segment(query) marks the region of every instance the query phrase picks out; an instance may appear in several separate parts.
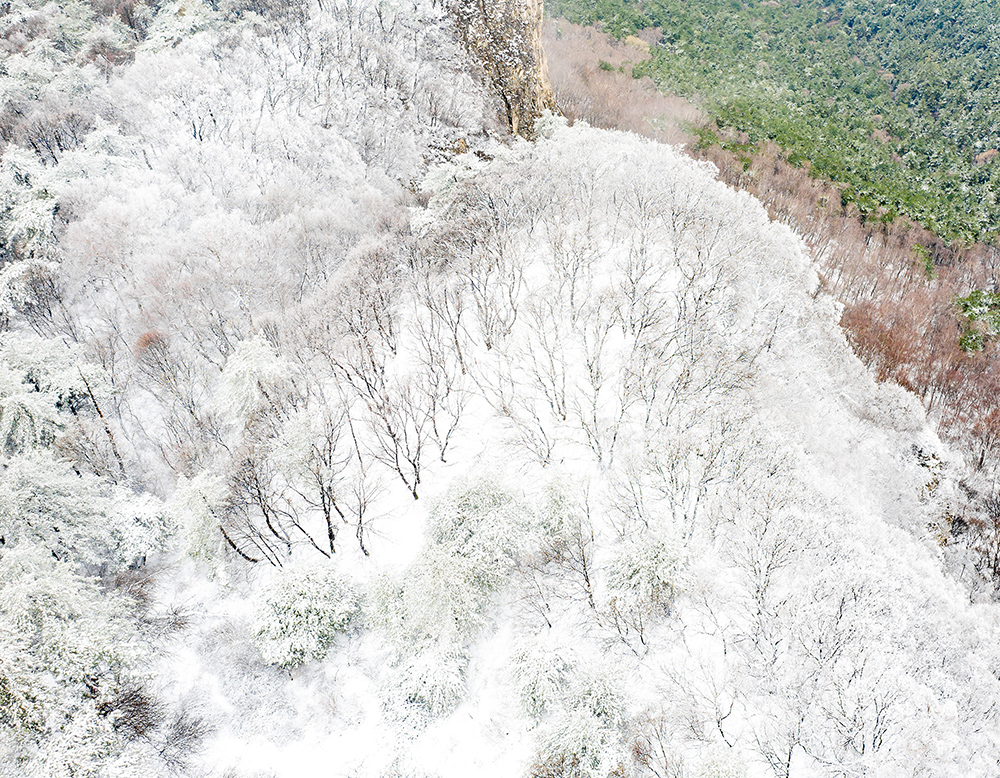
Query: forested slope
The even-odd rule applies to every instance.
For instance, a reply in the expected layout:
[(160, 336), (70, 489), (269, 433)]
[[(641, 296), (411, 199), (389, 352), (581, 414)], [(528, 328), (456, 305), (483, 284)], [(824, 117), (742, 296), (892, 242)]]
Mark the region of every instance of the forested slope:
[(998, 173), (993, 161), (1000, 142), (997, 48), (998, 11), (994, 5), (970, 0), (942, 3), (923, 0), (906, 3), (866, 0), (859, 2), (768, 2), (741, 4), (720, 0), (698, 0), (694, 2), (610, 0), (595, 3), (561, 0), (550, 5), (550, 13), (586, 23), (600, 22), (618, 36), (646, 27), (662, 29), (663, 40), (641, 72), (651, 74), (665, 89), (696, 98), (719, 125), (745, 132), (751, 143), (772, 139), (788, 152), (792, 162), (807, 163), (813, 173), (844, 185), (843, 198), (871, 217), (889, 221), (902, 215), (949, 240), (994, 240), (1000, 220), (997, 201)]
[[(160, 7), (12, 6), (4, 80), (18, 128), (5, 138), (0, 409), (0, 774), (14, 776), (460, 776), (993, 775), (1000, 760), (997, 608), (969, 602), (968, 583), (938, 545), (957, 495), (957, 463), (928, 426), (919, 403), (897, 386), (878, 384), (851, 352), (800, 238), (770, 221), (759, 202), (718, 182), (711, 167), (639, 137), (536, 116), (533, 143), (510, 136), (447, 10), (434, 3), (210, 6), (187, 2)], [(115, 56), (91, 56), (97, 29)]]
[[(787, 85), (818, 77), (825, 85), (829, 125), (840, 133), (866, 105), (875, 112), (881, 91), (861, 91), (828, 74), (842, 72), (846, 47), (867, 54), (847, 61), (856, 69), (883, 56), (864, 36), (875, 35), (881, 48), (895, 52), (901, 68), (919, 66), (922, 53), (961, 70), (965, 56), (989, 43), (989, 6), (971, 8), (966, 25), (955, 27), (937, 17), (929, 24), (903, 24), (906, 7), (885, 7), (882, 23), (872, 17), (879, 3), (841, 8), (849, 28), (832, 19), (824, 30), (812, 29), (808, 9), (762, 4), (759, 8), (723, 9), (698, 22), (719, 32), (698, 66), (706, 87), (696, 96), (679, 81), (661, 80), (661, 86), (680, 89), (718, 121), (711, 121), (677, 95), (650, 96), (648, 74), (685, 66), (686, 59), (665, 42), (660, 28), (648, 28), (619, 42), (595, 28), (575, 26), (560, 18), (549, 21), (548, 45), (553, 53), (556, 91), (563, 109), (606, 127), (629, 128), (653, 138), (677, 137), (686, 122), (689, 153), (717, 165), (720, 179), (762, 199), (771, 215), (804, 237), (820, 271), (824, 287), (846, 306), (840, 321), (860, 358), (883, 380), (893, 380), (921, 398), (939, 432), (966, 458), (963, 499), (953, 512), (948, 543), (972, 550), (976, 566), (989, 577), (997, 577), (1000, 513), (996, 509), (996, 455), (1000, 416), (994, 401), (1000, 384), (997, 344), (997, 246), (987, 242), (972, 243), (929, 221), (937, 234), (893, 209), (874, 208), (855, 198), (858, 180), (867, 187), (885, 171), (876, 158), (863, 155), (852, 173), (835, 172), (825, 165), (831, 155), (842, 155), (833, 135), (802, 145), (799, 141), (814, 131), (808, 112), (796, 109), (782, 133), (736, 127), (718, 113), (725, 101), (757, 101), (767, 121), (786, 114), (793, 102), (821, 92), (790, 91)], [(594, 21), (620, 35), (650, 23), (654, 5), (646, 4), (644, 14), (618, 3), (563, 4), (556, 7), (574, 18)], [(972, 120), (970, 112), (941, 98), (933, 121), (915, 128), (908, 147), (932, 146), (955, 134), (948, 127)], [(727, 49), (758, 29), (765, 16), (770, 26), (760, 39), (779, 34), (783, 46), (760, 56), (781, 58), (778, 69), (745, 62), (726, 77), (727, 69), (742, 60)], [(992, 183), (954, 198), (943, 189), (924, 182), (920, 196), (940, 203), (950, 198), (969, 214), (994, 195)], [(918, 80), (905, 86), (919, 94), (959, 90), (957, 70), (941, 86)], [(685, 14), (696, 16), (713, 5), (694, 3), (665, 23), (668, 34)], [(987, 150), (969, 159), (981, 172), (991, 167), (994, 151)], [(896, 95), (894, 105), (912, 119), (922, 112)], [(878, 129), (865, 141), (877, 148), (892, 140)], [(953, 165), (945, 174), (949, 187), (961, 178)], [(893, 73), (881, 72), (886, 84), (896, 83)], [(971, 126), (986, 127), (984, 113)]]

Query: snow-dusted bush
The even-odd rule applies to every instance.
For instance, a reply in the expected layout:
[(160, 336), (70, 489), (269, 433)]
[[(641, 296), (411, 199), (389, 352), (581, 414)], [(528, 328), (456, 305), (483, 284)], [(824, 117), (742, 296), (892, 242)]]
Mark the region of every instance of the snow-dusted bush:
[[(32, 449), (53, 448), (73, 462), (77, 469), (120, 480), (125, 476), (126, 467), (105, 410), (114, 406), (107, 376), (100, 368), (86, 361), (78, 348), (50, 338), (43, 338), (28, 332), (5, 333), (0, 339), (0, 453), (10, 456)], [(7, 267), (25, 267), (30, 262), (18, 262)]]
[[(170, 515), (153, 495), (140, 495), (79, 467), (81, 460), (89, 460), (96, 472), (106, 469), (85, 449), (88, 445), (77, 446), (66, 437), (65, 429), (83, 430), (88, 421), (93, 423), (92, 435), (112, 448), (115, 477), (124, 475), (124, 465), (100, 404), (109, 398), (108, 382), (102, 370), (82, 359), (79, 349), (21, 331), (0, 337), (0, 451), (6, 458), (0, 477), (0, 534), (8, 543), (24, 539), (44, 544), (54, 554), (77, 562), (127, 564), (160, 549), (173, 524)], [(61, 451), (80, 452), (76, 464), (54, 456), (54, 447)]]
[(585, 658), (570, 646), (538, 643), (527, 645), (516, 651), (509, 666), (510, 679), (524, 711), (536, 724), (538, 734), (536, 743), (537, 757), (531, 775), (603, 776), (627, 761), (625, 742), (627, 697), (614, 669), (590, 658)]
[(457, 485), (433, 507), (428, 521), (427, 536), (429, 543), (462, 562), (477, 579), (485, 590), (497, 590), (505, 581), (528, 541), (529, 515), (527, 508), (515, 494), (491, 480), (485, 479)]
[(469, 652), (460, 645), (449, 641), (428, 640), (416, 645), (407, 652), (394, 670), (387, 701), (390, 712), (406, 717), (440, 717), (452, 712), (463, 700), (467, 694), (466, 674), (469, 658)]
[(589, 607), (588, 619), (596, 614), (598, 603), (595, 585), (598, 581), (598, 569), (595, 553), (598, 548), (586, 484), (572, 484), (558, 477), (545, 485), (534, 504), (532, 532), (528, 536), (527, 551), (517, 570), (518, 601), (525, 613), (540, 618), (549, 627), (562, 611), (574, 611), (577, 605), (584, 604)]
[(516, 653), (511, 664), (511, 676), (513, 684), (525, 713), (536, 721), (559, 707), (567, 693), (567, 688), (574, 670), (575, 658), (570, 654), (542, 646), (536, 646)]
[(595, 778), (609, 775), (629, 762), (625, 733), (626, 717), (625, 698), (620, 684), (607, 669), (594, 662), (579, 662), (566, 666), (562, 658), (550, 655), (544, 682), (539, 686), (539, 674), (526, 668), (521, 671), (522, 684), (526, 679), (529, 685), (522, 685), (522, 699), (532, 705), (538, 704), (538, 697), (525, 698), (524, 693), (541, 691), (552, 700), (546, 700), (538, 731), (536, 762), (531, 771), (532, 776), (573, 776), (577, 778)]
[(464, 699), (466, 692), (466, 672), (469, 659), (468, 642), (485, 624), (482, 614), (480, 593), (464, 579), (462, 566), (449, 556), (433, 549), (425, 552), (400, 581), (385, 576), (373, 586), (369, 603), (369, 623), (384, 632), (395, 649), (395, 661), (383, 692), (387, 712), (393, 716), (422, 719), (446, 715)]
[[(5, 149), (3, 160), (0, 164), (0, 202), (4, 206), (0, 218), (0, 255), (6, 262), (15, 259), (32, 259), (41, 263), (54, 257), (56, 240), (53, 232), (54, 214), (57, 203), (56, 197), (50, 189), (53, 177), (34, 156), (24, 149), (12, 147)], [(7, 306), (14, 296), (8, 291), (3, 298)], [(5, 290), (11, 285), (9, 281), (4, 284)]]
[(733, 749), (722, 744), (712, 744), (704, 749), (696, 762), (692, 772), (693, 778), (744, 778), (747, 774), (747, 769), (743, 761)]
[(38, 383), (29, 383), (30, 378), (11, 369), (10, 363), (6, 358), (0, 365), (0, 449), (8, 456), (31, 448), (52, 446), (62, 423), (52, 398), (40, 390)]
[(39, 544), (62, 559), (98, 565), (102, 563), (124, 565), (160, 549), (172, 528), (172, 521), (167, 511), (150, 494), (140, 497), (90, 474), (76, 472), (69, 464), (54, 457), (47, 451), (37, 449), (8, 459), (0, 473), (0, 535), (9, 543), (23, 540)]
[(427, 637), (449, 640), (468, 640), (485, 626), (484, 608), (493, 593), (493, 579), (483, 575), (472, 565), (444, 549), (431, 547), (424, 552), (403, 579), (400, 603), (402, 610), (401, 633), (415, 639)]
[(645, 631), (657, 618), (665, 616), (683, 585), (682, 550), (679, 544), (649, 532), (623, 540), (613, 547), (604, 569), (607, 607), (610, 618), (620, 631), (634, 630), (642, 640)]
[(273, 346), (260, 336), (237, 343), (233, 352), (228, 358), (222, 373), (220, 391), (216, 403), (225, 413), (235, 421), (247, 423), (257, 414), (264, 413), (286, 398), (290, 376), (289, 366), (275, 353)]
[(529, 513), (515, 495), (489, 480), (469, 482), (456, 486), (432, 508), (427, 530), (427, 545), (411, 566), (398, 580), (384, 579), (374, 591), (371, 604), (373, 620), (398, 639), (419, 641), (429, 639), (464, 642), (473, 638), (486, 623), (486, 608), (504, 585), (526, 541), (529, 526)]
[(399, 578), (385, 576), (373, 588), (369, 604), (371, 623), (385, 632), (399, 650), (388, 692), (390, 710), (440, 716), (454, 708), (465, 697), (465, 674), (469, 658), (469, 645), (487, 627), (489, 607), (505, 584), (523, 547), (529, 524), (529, 513), (515, 495), (489, 479), (458, 484), (433, 506), (428, 520), (426, 548)]
[(112, 595), (102, 595), (92, 582), (75, 574), (69, 564), (55, 560), (44, 548), (23, 543), (0, 553), (0, 696), (0, 719), (5, 723), (0, 736), (0, 774), (18, 765), (24, 775), (95, 775), (102, 765), (125, 749), (118, 724), (123, 715), (121, 691), (133, 684), (130, 677), (139, 667), (147, 651), (122, 602)]
[(294, 667), (324, 658), (337, 636), (351, 628), (359, 613), (359, 599), (353, 587), (335, 570), (329, 567), (312, 569), (292, 570), (277, 570), (260, 595), (255, 611), (256, 637), (261, 653), (267, 662), (285, 667)]

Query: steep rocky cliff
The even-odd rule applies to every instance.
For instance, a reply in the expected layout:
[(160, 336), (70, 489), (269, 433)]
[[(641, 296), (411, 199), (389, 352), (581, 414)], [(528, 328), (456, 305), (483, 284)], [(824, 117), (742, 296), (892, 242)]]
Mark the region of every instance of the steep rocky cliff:
[(510, 131), (530, 139), (534, 134), (535, 120), (544, 109), (555, 110), (553, 91), (549, 82), (544, 52), (541, 43), (542, 0), (453, 0), (450, 7), (464, 42), (472, 54), (480, 63), (490, 83), (502, 103), (505, 120)]

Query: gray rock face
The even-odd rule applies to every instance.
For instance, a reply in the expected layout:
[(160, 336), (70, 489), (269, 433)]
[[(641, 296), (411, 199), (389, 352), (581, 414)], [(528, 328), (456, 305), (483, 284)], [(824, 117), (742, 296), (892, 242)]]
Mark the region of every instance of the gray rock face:
[(510, 131), (529, 139), (534, 136), (535, 121), (544, 109), (556, 110), (553, 92), (549, 82), (545, 57), (540, 38), (543, 7), (542, 0), (452, 0), (450, 8), (463, 40), (471, 53), (479, 62), (503, 106), (504, 119)]

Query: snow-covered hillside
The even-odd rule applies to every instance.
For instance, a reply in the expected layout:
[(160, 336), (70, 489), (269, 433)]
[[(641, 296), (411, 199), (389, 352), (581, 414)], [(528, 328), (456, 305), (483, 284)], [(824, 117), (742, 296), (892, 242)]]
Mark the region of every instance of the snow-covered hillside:
[(941, 546), (955, 488), (951, 462), (912, 396), (873, 379), (851, 353), (800, 239), (675, 148), (542, 116), (534, 143), (503, 137), (447, 13), (438, 3), (325, 2), (317, 6), (168, 4), (148, 12), (140, 35), (117, 42), (130, 64), (94, 66), (95, 33), (66, 38), (104, 13), (74, 2), (13, 8), (24, 42), (9, 46), (3, 87), (22, 112), (61, 127), (71, 103), (75, 134), (43, 147), (10, 133), (0, 169), (3, 191), (0, 533), (0, 774), (14, 776), (689, 776), (992, 776), (1000, 773), (1000, 624), (994, 603), (974, 604)]

